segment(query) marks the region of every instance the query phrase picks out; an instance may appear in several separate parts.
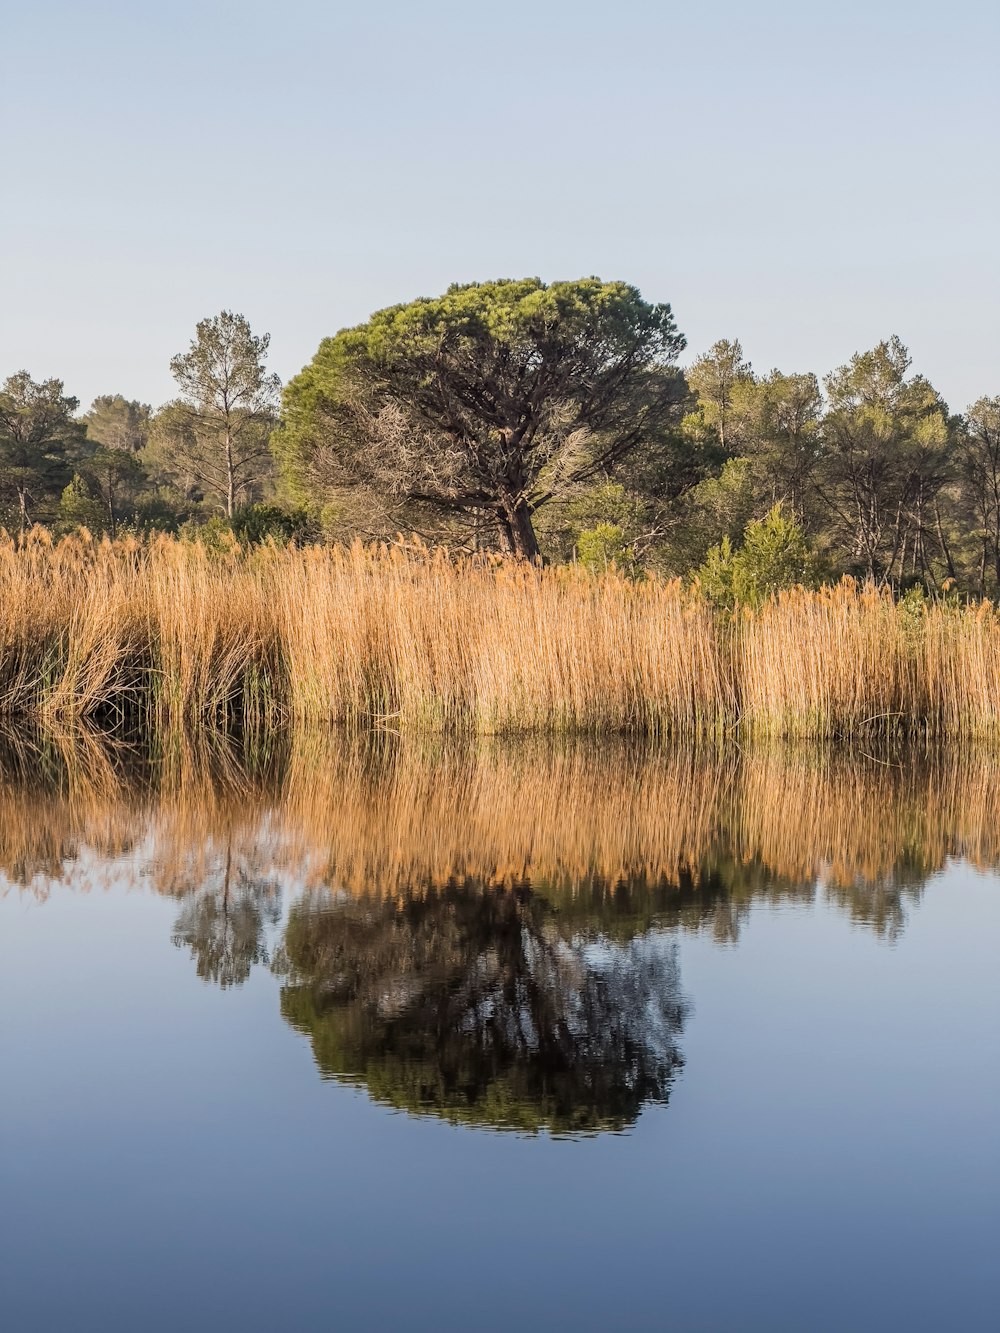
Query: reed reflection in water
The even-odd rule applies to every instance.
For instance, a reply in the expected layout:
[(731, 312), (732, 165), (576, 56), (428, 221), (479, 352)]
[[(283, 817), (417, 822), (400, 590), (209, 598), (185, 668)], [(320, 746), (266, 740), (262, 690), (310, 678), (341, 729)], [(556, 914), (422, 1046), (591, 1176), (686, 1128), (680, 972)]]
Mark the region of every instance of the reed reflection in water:
[(23, 890), (42, 898), (58, 882), (86, 892), (123, 877), (177, 898), (225, 881), (398, 898), (469, 877), (497, 887), (530, 881), (560, 903), (584, 895), (608, 916), (665, 912), (686, 926), (709, 926), (723, 938), (734, 937), (751, 901), (827, 896), (879, 933), (892, 934), (903, 926), (905, 902), (951, 858), (961, 857), (984, 869), (1000, 865), (1000, 768), (991, 752), (905, 751), (886, 758), (809, 747), (699, 751), (625, 743), (486, 743), (430, 747), (387, 736), (359, 740), (328, 732), (295, 737), (285, 746), (247, 759), (235, 745), (177, 744), (155, 759), (87, 738), (7, 741), (0, 749), (0, 891)]
[(1000, 800), (991, 756), (916, 751), (879, 758), (818, 750), (694, 751), (609, 743), (420, 745), (385, 736), (359, 741), (327, 733), (301, 736), (249, 759), (231, 744), (176, 744), (155, 761), (81, 737), (71, 745), (37, 738), (8, 747), (0, 787), (0, 885), (45, 896), (57, 882), (86, 892), (123, 879), (179, 899), (172, 941), (191, 954), (200, 977), (224, 987), (238, 986), (259, 966), (280, 977), (282, 1016), (309, 1039), (321, 1074), (359, 1085), (388, 1105), (468, 1123), (564, 1134), (623, 1128), (651, 1101), (665, 1101), (682, 1060), (680, 1041), (688, 1011), (676, 955), (676, 929), (704, 930), (733, 942), (754, 903), (809, 903), (819, 894), (888, 940), (897, 936), (926, 879), (957, 855), (984, 866), (1000, 861)]

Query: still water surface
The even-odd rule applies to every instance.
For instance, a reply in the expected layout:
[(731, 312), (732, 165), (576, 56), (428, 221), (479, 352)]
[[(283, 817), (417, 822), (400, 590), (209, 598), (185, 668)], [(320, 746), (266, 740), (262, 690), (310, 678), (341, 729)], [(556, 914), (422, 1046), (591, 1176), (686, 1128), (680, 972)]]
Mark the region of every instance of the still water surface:
[(702, 755), (619, 746), (420, 747), (391, 740), (356, 747), (331, 737), (300, 740), (287, 753), (251, 767), (219, 746), (136, 767), (97, 747), (8, 754), (0, 787), (0, 1293), (6, 1330), (396, 1329), (969, 1330), (996, 1329), (1000, 1227), (1000, 988), (995, 971), (1000, 930), (1000, 796), (990, 760), (973, 756), (850, 756), (791, 751)]

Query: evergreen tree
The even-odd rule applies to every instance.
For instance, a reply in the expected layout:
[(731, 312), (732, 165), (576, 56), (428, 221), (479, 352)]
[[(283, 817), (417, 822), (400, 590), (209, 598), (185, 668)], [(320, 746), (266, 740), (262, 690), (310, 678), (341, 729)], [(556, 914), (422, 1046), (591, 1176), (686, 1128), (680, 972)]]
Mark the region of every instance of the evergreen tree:
[(73, 417), (79, 400), (64, 394), (62, 381), (53, 378), (36, 383), (25, 370), (5, 379), (0, 392), (0, 492), (12, 506), (17, 527), (22, 537), (32, 522), (49, 520), (54, 516), (62, 490), (72, 477), (74, 464), (84, 453), (85, 426)]

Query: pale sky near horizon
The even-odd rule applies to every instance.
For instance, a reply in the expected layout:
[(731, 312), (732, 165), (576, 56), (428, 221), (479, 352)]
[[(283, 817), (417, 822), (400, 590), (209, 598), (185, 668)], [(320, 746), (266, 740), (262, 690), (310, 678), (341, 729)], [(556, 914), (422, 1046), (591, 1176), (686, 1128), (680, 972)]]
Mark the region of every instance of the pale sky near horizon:
[(685, 4), (647, 0), (510, 0), (499, 6), (449, 0), (390, 0), (366, 6), (316, 0), (174, 0), (170, 5), (131, 0), (0, 0), (0, 115), (6, 158), (0, 186), (0, 378), (25, 367), (37, 378), (58, 375), (85, 408), (96, 394), (120, 392), (158, 405), (173, 395), (168, 358), (188, 345), (197, 319), (231, 307), (272, 336), (270, 366), (286, 380), (311, 358), (321, 338), (385, 305), (442, 291), (450, 282), (536, 274), (547, 280), (592, 274), (634, 282), (648, 299), (670, 301), (693, 356), (719, 337), (739, 337), (756, 369), (827, 371), (894, 332), (956, 411), (983, 394), (1000, 394), (1000, 153), (1000, 79), (996, 76), (1000, 5), (894, 0)]

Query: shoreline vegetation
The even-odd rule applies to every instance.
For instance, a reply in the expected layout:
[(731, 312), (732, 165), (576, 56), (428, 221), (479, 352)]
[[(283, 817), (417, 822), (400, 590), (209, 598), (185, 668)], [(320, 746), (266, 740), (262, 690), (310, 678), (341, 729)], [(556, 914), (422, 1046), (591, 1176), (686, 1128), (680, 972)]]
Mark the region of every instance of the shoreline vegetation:
[(0, 542), (0, 717), (62, 727), (84, 724), (111, 732), (160, 734), (195, 727), (258, 733), (316, 724), (408, 732), (633, 734), (696, 739), (996, 738), (1000, 733), (1000, 615), (991, 603), (920, 597), (897, 599), (889, 588), (849, 580), (813, 590), (792, 588), (726, 611), (695, 582), (483, 556), (457, 558), (417, 541), (344, 546), (217, 545), (173, 538), (97, 540), (84, 533), (56, 541), (42, 528)]

